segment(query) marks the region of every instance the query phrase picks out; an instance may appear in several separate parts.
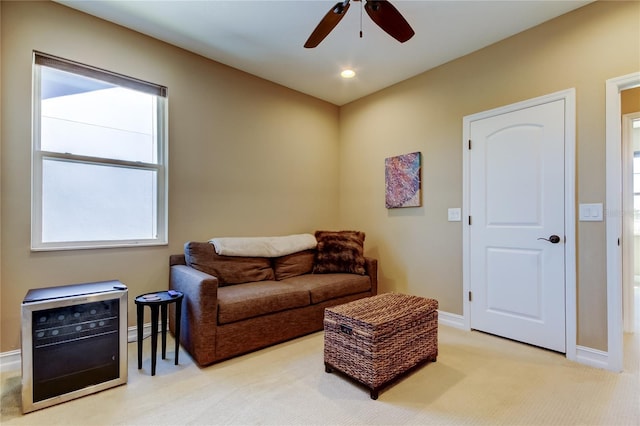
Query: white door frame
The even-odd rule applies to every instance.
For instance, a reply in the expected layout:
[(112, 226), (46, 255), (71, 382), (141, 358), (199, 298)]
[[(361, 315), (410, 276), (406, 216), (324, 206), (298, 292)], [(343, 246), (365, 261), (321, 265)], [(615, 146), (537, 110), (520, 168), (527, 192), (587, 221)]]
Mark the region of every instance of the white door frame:
[(621, 106), (620, 91), (640, 86), (640, 72), (630, 74), (607, 80), (606, 86), (606, 221), (607, 285), (607, 321), (608, 343), (606, 368), (613, 371), (622, 371), (623, 365), (623, 326), (622, 303), (622, 246), (618, 243), (622, 237), (622, 162)]
[(468, 148), (469, 130), (471, 122), (558, 100), (565, 100), (565, 168), (564, 172), (565, 196), (564, 206), (565, 210), (565, 273), (566, 357), (571, 360), (576, 360), (577, 319), (576, 314), (576, 256), (575, 189), (575, 145), (576, 111), (575, 107), (576, 97), (575, 88), (566, 90), (467, 116), (463, 117), (463, 199), (462, 203), (463, 225), (463, 305), (464, 330), (471, 330), (469, 293), (470, 287), (470, 228), (468, 222), (470, 202), (470, 184), (469, 180), (470, 172), (470, 156)]

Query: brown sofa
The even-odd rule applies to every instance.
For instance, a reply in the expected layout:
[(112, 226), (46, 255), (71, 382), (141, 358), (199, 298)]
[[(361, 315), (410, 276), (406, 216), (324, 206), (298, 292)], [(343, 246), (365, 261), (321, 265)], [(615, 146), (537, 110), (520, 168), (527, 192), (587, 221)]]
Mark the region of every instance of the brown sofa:
[[(304, 250), (284, 256), (271, 258), (256, 257), (222, 256), (217, 254), (212, 244), (205, 242), (187, 242), (184, 254), (170, 256), (170, 288), (184, 293), (180, 340), (182, 345), (199, 365), (207, 365), (323, 329), (324, 308), (330, 307), (377, 294), (377, 259), (361, 257), (361, 265), (352, 272), (333, 272), (332, 268), (318, 268), (318, 251), (321, 245), (314, 249)], [(170, 309), (172, 319), (168, 322), (173, 331), (175, 311)]]

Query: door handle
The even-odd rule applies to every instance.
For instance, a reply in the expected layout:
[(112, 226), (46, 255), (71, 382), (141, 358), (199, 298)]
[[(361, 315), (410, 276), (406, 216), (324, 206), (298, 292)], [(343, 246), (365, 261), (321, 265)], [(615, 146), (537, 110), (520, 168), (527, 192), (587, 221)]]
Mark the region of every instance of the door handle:
[(556, 244), (560, 242), (561, 238), (557, 235), (552, 235), (548, 238), (539, 237), (538, 240), (544, 240), (549, 242), (553, 244)]

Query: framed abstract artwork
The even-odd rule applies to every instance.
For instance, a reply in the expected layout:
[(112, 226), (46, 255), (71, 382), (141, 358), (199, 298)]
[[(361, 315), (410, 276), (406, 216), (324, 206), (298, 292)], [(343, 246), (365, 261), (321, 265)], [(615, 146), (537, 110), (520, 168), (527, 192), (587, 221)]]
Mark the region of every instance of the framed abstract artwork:
[(391, 157), (385, 159), (385, 204), (386, 208), (418, 207), (421, 206), (421, 152), (415, 152), (407, 154)]

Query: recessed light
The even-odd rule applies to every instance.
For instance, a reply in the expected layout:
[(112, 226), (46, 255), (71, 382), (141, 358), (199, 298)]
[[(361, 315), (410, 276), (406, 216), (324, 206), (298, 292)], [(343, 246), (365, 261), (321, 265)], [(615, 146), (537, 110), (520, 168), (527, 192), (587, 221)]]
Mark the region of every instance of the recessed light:
[(340, 74), (342, 78), (349, 79), (355, 77), (356, 74), (355, 71), (354, 71), (350, 69), (345, 69)]

